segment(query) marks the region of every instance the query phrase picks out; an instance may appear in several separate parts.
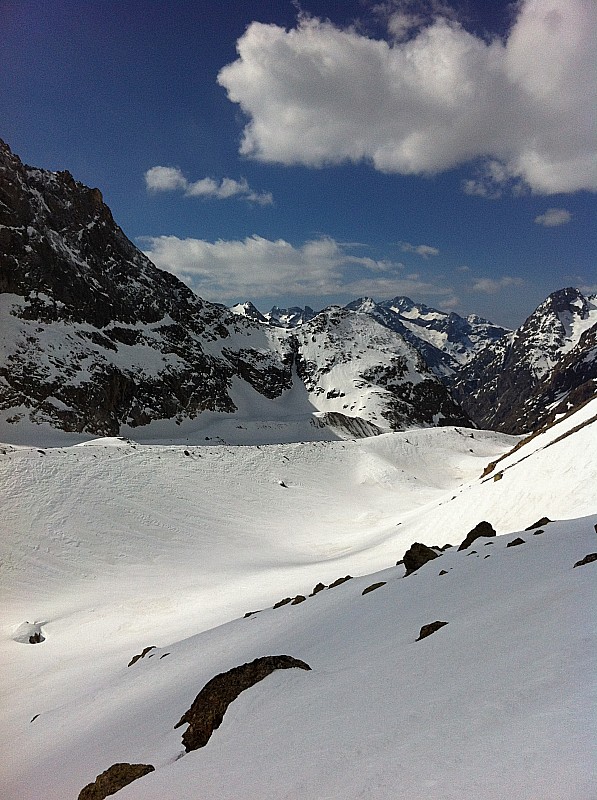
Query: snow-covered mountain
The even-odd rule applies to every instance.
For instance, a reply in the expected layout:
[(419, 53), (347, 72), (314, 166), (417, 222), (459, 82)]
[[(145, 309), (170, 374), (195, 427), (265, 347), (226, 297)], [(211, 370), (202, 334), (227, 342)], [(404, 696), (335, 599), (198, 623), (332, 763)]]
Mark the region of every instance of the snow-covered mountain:
[(264, 316), (267, 322), (271, 325), (278, 327), (289, 329), (298, 327), (309, 321), (315, 317), (317, 313), (310, 306), (300, 307), (280, 308), (274, 305)]
[(454, 403), (442, 384), (433, 374), (415, 347), (407, 342), (401, 334), (381, 325), (370, 315), (335, 307), (321, 312), (311, 321), (295, 329), (293, 338), (297, 343), (297, 370), (308, 391), (322, 410), (359, 417), (368, 409), (367, 420), (385, 428), (401, 429), (410, 424), (420, 425), (441, 424), (469, 424), (469, 420)]
[[(0, 643), (0, 796), (5, 800), (61, 800), (74, 797), (114, 764), (141, 764), (140, 777), (114, 795), (123, 800), (286, 798), (481, 800), (510, 797), (520, 800), (587, 800), (596, 788), (594, 685), (597, 645), (591, 620), (596, 601), (597, 399), (528, 441), (498, 433), (450, 427), (412, 430), (353, 441), (297, 443), (269, 447), (153, 446), (102, 438), (81, 446), (43, 449), (5, 446), (0, 453), (0, 482), (4, 488), (0, 568), (2, 611)], [(399, 561), (414, 541), (430, 546), (459, 545), (482, 519), (495, 530), (462, 549), (434, 549), (436, 556), (407, 577)], [(217, 728), (205, 746), (190, 751), (181, 738), (210, 718)], [(261, 663), (270, 656), (288, 656), (306, 666), (286, 665), (249, 686)], [(120, 767), (106, 776), (113, 792), (128, 768)], [(421, 630), (431, 623), (433, 634), (421, 639)]]
[(543, 422), (594, 396), (597, 392), (597, 295), (584, 295), (576, 288), (566, 288), (551, 294), (533, 313), (520, 328), (489, 345), (459, 371), (451, 383), (454, 393), (474, 421), (481, 427), (512, 433), (529, 432)]
[(261, 323), (267, 323), (267, 319), (255, 306), (252, 302), (248, 301), (249, 302), (239, 303), (230, 307), (230, 311), (235, 314)]
[[(408, 424), (459, 424), (466, 418), (441, 385), (398, 334), (390, 342), (383, 328), (371, 320), (366, 335), (373, 340), (385, 337), (386, 347), (376, 355), (373, 346), (355, 340), (354, 347), (368, 356), (336, 375), (335, 390), (350, 397), (351, 409), (336, 409), (313, 376), (338, 355), (318, 347), (315, 366), (301, 351), (305, 335), (293, 339), (293, 330), (261, 325), (249, 318), (253, 313), (247, 304), (234, 312), (200, 299), (175, 277), (156, 268), (121, 232), (99, 192), (76, 182), (68, 172), (55, 173), (24, 166), (5, 144), (0, 142), (0, 312), (2, 316), (0, 378), (0, 439), (15, 442), (34, 441), (48, 426), (79, 435), (113, 435), (141, 430), (145, 439), (161, 435), (168, 422), (171, 438), (180, 438), (188, 428), (213, 430), (226, 441), (244, 441), (247, 426), (261, 427), (264, 442), (323, 438), (377, 432)], [(426, 383), (426, 405), (409, 420), (404, 402), (397, 413), (397, 397), (401, 391), (407, 404), (411, 385)], [(334, 411), (333, 431), (323, 431), (325, 420), (314, 418), (316, 412)], [(402, 364), (404, 391), (393, 365)], [(307, 391), (298, 375), (312, 373)], [(394, 370), (392, 381), (387, 380), (387, 369)], [(309, 361), (309, 370), (296, 367)]]
[[(428, 366), (440, 378), (453, 375), (488, 344), (494, 342), (510, 331), (473, 314), (463, 318), (454, 312), (444, 312), (413, 301), (406, 296), (398, 296), (392, 299), (377, 302), (370, 298), (360, 298), (347, 304), (344, 309), (372, 316), (378, 322), (403, 337), (419, 351)], [(313, 319), (317, 314), (309, 306), (284, 309), (275, 307), (263, 315), (250, 301), (230, 307), (233, 312), (269, 325), (286, 328), (296, 328)], [(329, 312), (339, 307), (334, 306), (323, 310)]]
[(390, 329), (399, 333), (418, 349), (428, 365), (438, 376), (443, 377), (453, 375), (487, 345), (494, 342), (506, 334), (508, 330), (473, 314), (463, 318), (454, 312), (444, 312), (413, 301), (409, 297), (400, 296), (377, 303), (369, 298), (361, 298), (345, 306), (349, 309), (369, 314)]
[(288, 308), (281, 308), (277, 306), (273, 306), (269, 311), (262, 314), (250, 300), (230, 307), (231, 312), (271, 326), (286, 329), (292, 329), (298, 327), (311, 320), (318, 313), (308, 306), (302, 307), (295, 306)]

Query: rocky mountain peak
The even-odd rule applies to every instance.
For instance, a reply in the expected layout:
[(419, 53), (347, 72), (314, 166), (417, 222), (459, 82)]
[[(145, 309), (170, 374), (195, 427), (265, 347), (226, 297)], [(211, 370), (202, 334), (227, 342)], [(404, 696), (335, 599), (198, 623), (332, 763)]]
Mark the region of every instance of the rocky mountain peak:
[(452, 382), (453, 391), (478, 425), (511, 433), (524, 433), (575, 403), (583, 401), (594, 394), (597, 375), (597, 355), (594, 344), (597, 327), (597, 295), (585, 296), (578, 288), (568, 287), (551, 294), (528, 318), (520, 328), (487, 346), (455, 376)]

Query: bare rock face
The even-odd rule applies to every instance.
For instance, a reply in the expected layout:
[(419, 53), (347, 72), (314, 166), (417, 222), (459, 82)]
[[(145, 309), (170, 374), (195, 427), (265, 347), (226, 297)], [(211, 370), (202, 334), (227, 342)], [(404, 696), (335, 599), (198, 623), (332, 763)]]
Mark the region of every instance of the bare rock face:
[(94, 782), (89, 784), (82, 789), (78, 796), (78, 800), (103, 800), (107, 797), (114, 794), (129, 784), (138, 779), (151, 772), (155, 769), (152, 765), (144, 764), (116, 763), (98, 776)]
[(437, 558), (439, 555), (435, 550), (419, 542), (415, 542), (405, 553), (403, 558), (403, 562), (406, 569), (405, 577), (413, 573), (430, 560)]
[(174, 727), (177, 728), (184, 724), (190, 725), (181, 737), (187, 753), (206, 745), (214, 731), (220, 726), (228, 706), (245, 690), (256, 684), (277, 669), (299, 668), (305, 670), (311, 670), (310, 666), (302, 661), (286, 655), (261, 657), (216, 676), (209, 681), (197, 696), (192, 705)]
[(493, 528), (490, 523), (486, 521), (482, 521), (469, 532), (458, 548), (459, 551), (466, 549), (477, 539), (481, 537), (496, 537), (496, 532)]

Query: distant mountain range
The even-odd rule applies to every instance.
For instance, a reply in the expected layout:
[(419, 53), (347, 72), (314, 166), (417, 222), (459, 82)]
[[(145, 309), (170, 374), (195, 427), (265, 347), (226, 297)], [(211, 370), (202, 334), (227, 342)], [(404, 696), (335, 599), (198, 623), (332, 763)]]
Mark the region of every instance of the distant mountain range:
[[(515, 332), (498, 326), (476, 315), (464, 318), (453, 312), (443, 312), (403, 297), (377, 302), (369, 298), (358, 299), (345, 306), (347, 310), (371, 316), (385, 327), (399, 334), (417, 349), (432, 372), (442, 380), (477, 426), (509, 433), (524, 433), (582, 403), (597, 393), (597, 295), (584, 295), (578, 288), (565, 288), (551, 294)], [(261, 323), (272, 325), (278, 317), (294, 321), (286, 327), (297, 327), (303, 324), (301, 312), (310, 320), (314, 312), (309, 308), (275, 309), (263, 316), (250, 302), (231, 309), (238, 314), (257, 314)]]
[(304, 420), (303, 429), (323, 438), (325, 425), (333, 436), (362, 436), (414, 426), (473, 425), (515, 433), (524, 432), (595, 394), (597, 375), (597, 299), (569, 287), (553, 294), (513, 333), (472, 314), (465, 318), (398, 297), (377, 303), (367, 297), (317, 312), (310, 308), (275, 308), (263, 315), (249, 301), (229, 309), (200, 299), (172, 274), (159, 270), (124, 236), (97, 189), (89, 189), (66, 172), (54, 173), (26, 166), (0, 141), (0, 348), (0, 440), (17, 441), (24, 432), (44, 427), (90, 435), (117, 435), (127, 428), (147, 430), (167, 422), (172, 431), (192, 421), (217, 418), (243, 419), (234, 428), (258, 424), (263, 430), (289, 415)]

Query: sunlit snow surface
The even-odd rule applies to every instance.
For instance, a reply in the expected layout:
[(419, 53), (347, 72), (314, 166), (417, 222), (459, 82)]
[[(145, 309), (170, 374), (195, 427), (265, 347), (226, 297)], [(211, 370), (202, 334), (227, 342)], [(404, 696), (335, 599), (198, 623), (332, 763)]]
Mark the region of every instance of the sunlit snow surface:
[[(459, 428), (415, 430), (360, 440), (253, 446), (142, 445), (126, 439), (99, 439), (78, 447), (0, 448), (0, 477), (3, 493), (0, 587), (0, 796), (4, 800), (66, 800), (116, 761), (152, 763), (156, 771), (117, 793), (120, 799), (174, 800), (275, 797), (296, 800), (362, 798), (584, 800), (597, 796), (596, 641), (597, 562), (574, 569), (573, 565), (596, 548), (597, 400), (515, 451), (481, 479), (485, 466), (511, 449), (520, 438)], [(215, 674), (263, 655), (286, 653), (309, 663), (313, 671), (287, 670), (275, 673), (236, 699), (206, 747), (182, 757), (181, 730), (172, 729), (205, 683)], [(490, 546), (480, 539), (466, 551), (449, 550), (407, 579), (397, 561), (413, 541), (458, 544), (479, 520), (489, 519), (499, 534)], [(272, 610), (273, 603), (350, 573), (356, 578), (295, 605)], [(450, 623), (426, 640), (416, 641), (421, 626), (438, 619)], [(539, 536), (523, 529), (545, 515), (553, 520)], [(34, 646), (23, 642), (28, 631), (40, 630), (46, 640)], [(150, 644), (158, 649), (129, 668), (131, 657)], [(386, 585), (362, 597), (362, 589), (382, 579)], [(507, 548), (518, 535), (526, 544)], [(245, 619), (244, 612), (267, 609)]]

